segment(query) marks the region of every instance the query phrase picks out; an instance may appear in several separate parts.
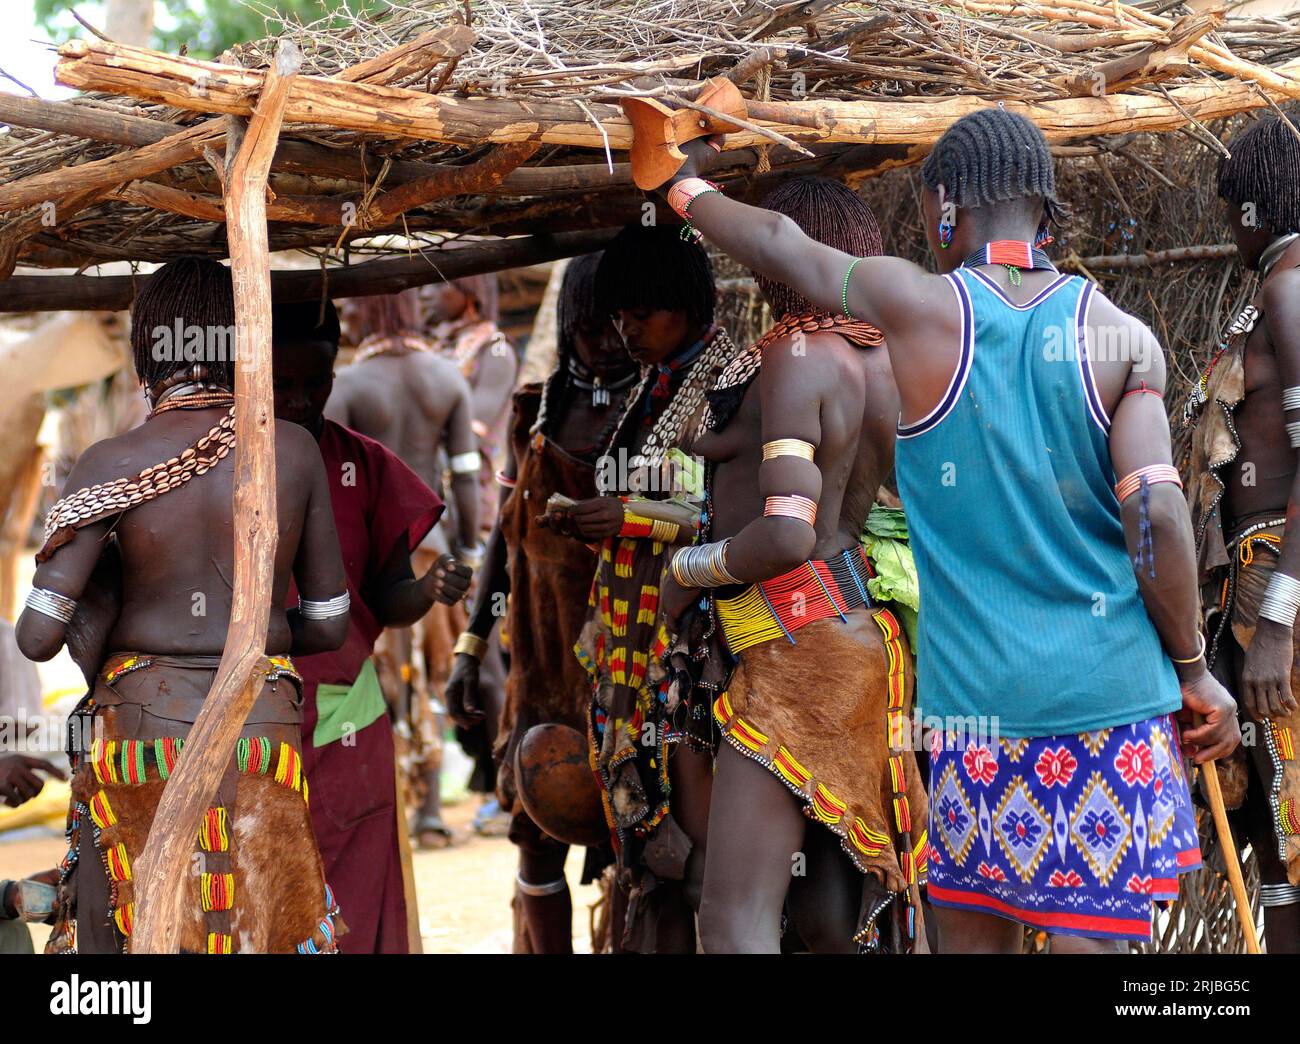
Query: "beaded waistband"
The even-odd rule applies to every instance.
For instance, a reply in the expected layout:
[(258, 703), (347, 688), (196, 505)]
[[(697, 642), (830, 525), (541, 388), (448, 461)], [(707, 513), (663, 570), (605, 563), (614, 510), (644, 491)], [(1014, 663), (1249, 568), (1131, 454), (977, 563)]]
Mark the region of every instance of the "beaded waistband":
[[(217, 671), (221, 660), (221, 656), (203, 655), (122, 653), (109, 657), (102, 669), (100, 678), (109, 685), (126, 674), (156, 666), (195, 670)], [(301, 677), (288, 656), (266, 656), (263, 660), (267, 672), (266, 679), (271, 682), (287, 677), (301, 685)]]
[(874, 574), (862, 546), (856, 546), (826, 560), (811, 560), (783, 575), (751, 586), (734, 598), (716, 598), (715, 603), (719, 621), (729, 648), (733, 654), (761, 643), (783, 637), (796, 644), (793, 632), (814, 621), (839, 615), (842, 620), (848, 611), (871, 605), (866, 583)]

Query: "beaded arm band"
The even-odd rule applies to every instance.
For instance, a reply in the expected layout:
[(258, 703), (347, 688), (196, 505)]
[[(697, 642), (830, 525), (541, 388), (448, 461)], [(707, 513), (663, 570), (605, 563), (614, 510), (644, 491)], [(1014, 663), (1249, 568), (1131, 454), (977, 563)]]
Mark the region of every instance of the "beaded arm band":
[(1182, 489), (1182, 481), (1177, 469), (1170, 465), (1151, 465), (1132, 472), (1119, 481), (1114, 488), (1118, 500), (1122, 503), (1140, 488), (1144, 479), (1150, 485), (1161, 483), (1172, 483)]
[(669, 189), (667, 193), (667, 201), (670, 207), (684, 219), (688, 218), (688, 213), (691, 203), (699, 196), (706, 193), (720, 191), (716, 185), (702, 178), (696, 177), (688, 177), (675, 182)]
[(815, 447), (807, 441), (791, 438), (786, 438), (769, 441), (763, 444), (763, 462), (783, 456), (789, 456), (801, 458), (811, 462), (814, 458)]
[(26, 600), (26, 608), (66, 624), (71, 623), (76, 607), (77, 601), (47, 589), (33, 588), (29, 593)]
[(703, 237), (699, 230), (691, 224), (689, 214), (690, 208), (697, 198), (711, 192), (721, 192), (721, 187), (717, 184), (698, 177), (687, 177), (673, 184), (667, 194), (667, 202), (686, 222), (681, 230), (681, 239), (692, 242), (699, 242)]
[(469, 451), (451, 456), (449, 461), (451, 470), (456, 475), (476, 473), (481, 469), (481, 458), (478, 451)]
[(811, 526), (815, 526), (817, 511), (817, 503), (811, 499), (800, 495), (772, 496), (765, 498), (764, 517), (774, 516), (795, 518), (804, 522)]
[(618, 534), (621, 537), (648, 539), (662, 543), (669, 544), (677, 542), (681, 527), (678, 524), (658, 519), (652, 519), (638, 514), (625, 505), (623, 509), (623, 523)]
[(1288, 626), (1293, 626), (1297, 613), (1300, 608), (1300, 581), (1284, 573), (1274, 572), (1267, 586), (1258, 611), (1259, 617)]
[(742, 582), (727, 570), (726, 559), (728, 540), (697, 545), (681, 549), (673, 557), (671, 564), (672, 575), (678, 584), (685, 588), (702, 587), (715, 587)]
[(350, 603), (350, 594), (346, 591), (341, 594), (327, 600), (317, 601), (299, 598), (299, 608), (302, 618), (312, 620), (326, 620), (346, 615), (349, 611)]
[(856, 258), (850, 263), (843, 279), (841, 301), (844, 318), (855, 319), (849, 308), (848, 301), (848, 290), (851, 276), (855, 268), (863, 258)]

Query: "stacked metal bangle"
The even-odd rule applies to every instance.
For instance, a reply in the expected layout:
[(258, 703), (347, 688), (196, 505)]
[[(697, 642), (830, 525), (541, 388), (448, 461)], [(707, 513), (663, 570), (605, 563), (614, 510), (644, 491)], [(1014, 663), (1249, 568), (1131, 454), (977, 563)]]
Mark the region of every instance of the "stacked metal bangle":
[(75, 600), (47, 589), (33, 588), (26, 599), (26, 607), (33, 611), (52, 618), (66, 624), (72, 620), (77, 604)]
[(1300, 448), (1300, 422), (1292, 422), (1285, 425), (1290, 444), (1294, 448)]
[(764, 516), (790, 517), (801, 520), (811, 526), (815, 526), (817, 507), (817, 503), (810, 498), (798, 495), (788, 496), (770, 496), (765, 499)]
[(1288, 626), (1292, 626), (1300, 606), (1300, 581), (1284, 573), (1275, 571), (1268, 584), (1258, 611), (1258, 616)]
[(1115, 487), (1116, 496), (1121, 503), (1139, 489), (1144, 478), (1149, 486), (1160, 483), (1173, 483), (1182, 489), (1182, 481), (1177, 469), (1170, 465), (1152, 465), (1133, 471), (1118, 482)]
[(324, 620), (342, 616), (348, 613), (350, 605), (350, 595), (346, 591), (341, 594), (327, 600), (317, 601), (300, 598), (299, 608), (302, 618), (312, 620)]
[(1284, 389), (1282, 395), (1283, 407), (1284, 411), (1296, 410), (1300, 409), (1300, 385), (1288, 387)]
[(488, 650), (488, 642), (483, 638), (467, 630), (459, 636), (453, 648), (453, 655), (466, 654), (481, 662), (484, 658)]
[(1277, 907), (1300, 903), (1300, 886), (1288, 884), (1273, 884), (1263, 883), (1260, 887), (1260, 895), (1261, 905), (1265, 907)]
[(769, 441), (763, 444), (763, 462), (782, 456), (791, 456), (813, 461), (815, 448), (812, 444), (804, 440), (788, 438)]
[(674, 579), (683, 587), (718, 587), (742, 582), (726, 569), (726, 552), (729, 539), (717, 542), (702, 544), (682, 549), (673, 557), (671, 566)]

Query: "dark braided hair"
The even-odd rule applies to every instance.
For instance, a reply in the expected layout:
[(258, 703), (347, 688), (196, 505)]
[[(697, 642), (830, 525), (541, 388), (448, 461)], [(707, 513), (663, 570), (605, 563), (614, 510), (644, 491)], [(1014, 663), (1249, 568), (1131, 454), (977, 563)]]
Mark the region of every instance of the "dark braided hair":
[(235, 309), (230, 271), (216, 261), (199, 257), (183, 257), (169, 262), (153, 273), (135, 299), (131, 309), (131, 344), (136, 372), (142, 384), (150, 387), (193, 367), (204, 380), (229, 388), (234, 385), (235, 341)]
[(337, 355), (340, 338), (340, 323), (337, 309), (333, 302), (325, 299), (323, 318), (321, 304), (318, 300), (298, 302), (276, 302), (272, 308), (272, 345), (294, 341), (320, 342), (329, 346), (333, 357)]
[[(857, 193), (840, 182), (818, 177), (795, 177), (785, 181), (765, 197), (761, 205), (765, 208), (790, 217), (810, 238), (856, 257), (875, 256), (883, 253), (882, 235), (873, 211)], [(770, 306), (773, 317), (778, 320), (787, 315), (823, 314), (804, 297), (788, 286), (755, 272), (757, 284)]]
[(421, 304), (417, 289), (413, 288), (393, 294), (374, 295), (348, 300), (348, 311), (350, 330), (358, 342), (371, 335), (394, 337), (405, 335), (420, 335), (421, 325)]
[(598, 307), (595, 289), (597, 272), (603, 255), (598, 252), (574, 258), (565, 269), (558, 297), (556, 312), (557, 334), (557, 364), (544, 384), (539, 412), (532, 430), (546, 433), (547, 422), (563, 415), (572, 396), (569, 365), (575, 353), (574, 338), (580, 328), (593, 320), (602, 321), (607, 317)]
[[(1257, 218), (1273, 233), (1279, 235), (1300, 231), (1300, 141), (1293, 126), (1270, 112), (1237, 134), (1230, 143), (1230, 156), (1220, 158), (1218, 173), (1218, 192), (1221, 198), (1234, 205), (1254, 204)], [(1294, 110), (1287, 113), (1288, 120), (1294, 118)]]
[(572, 352), (574, 337), (581, 326), (596, 320), (603, 320), (605, 316), (598, 307), (596, 293), (596, 278), (603, 254), (598, 252), (573, 258), (565, 269), (557, 302), (557, 322), (558, 350), (562, 360)]
[(596, 274), (595, 295), (602, 314), (609, 315), (620, 310), (684, 310), (693, 322), (701, 324), (713, 323), (716, 291), (711, 264), (707, 254), (699, 244), (682, 240), (678, 228), (658, 225), (646, 226), (634, 221), (622, 229), (606, 248)]
[(1043, 197), (1048, 217), (1055, 220), (1058, 215), (1053, 164), (1049, 145), (1039, 128), (1027, 118), (999, 107), (990, 107), (966, 115), (950, 126), (940, 138), (922, 166), (922, 178), (927, 188), (936, 192), (941, 184), (945, 190), (945, 200), (964, 208), (980, 207), (1026, 197)]

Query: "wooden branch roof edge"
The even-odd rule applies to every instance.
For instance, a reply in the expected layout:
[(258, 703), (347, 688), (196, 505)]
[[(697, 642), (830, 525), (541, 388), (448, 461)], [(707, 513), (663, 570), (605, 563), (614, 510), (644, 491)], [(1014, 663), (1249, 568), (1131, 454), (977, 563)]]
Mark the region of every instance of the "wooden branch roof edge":
[[(780, 103), (798, 122), (755, 121), (796, 142), (931, 144), (960, 115), (997, 103), (1034, 119), (1051, 142), (1136, 130), (1171, 130), (1197, 120), (1212, 119), (1268, 104), (1268, 97), (1300, 98), (1300, 58), (1274, 69), (1248, 62), (1216, 62), (1237, 79), (1176, 87), (1164, 95), (1123, 93), (1067, 98), (1032, 103), (971, 95), (915, 100), (792, 101)], [(563, 99), (461, 98), (334, 78), (298, 76), (286, 104), (285, 120), (466, 146), (530, 141), (595, 149), (629, 150), (632, 139), (630, 124), (615, 105)], [(105, 42), (77, 40), (62, 45), (55, 78), (64, 85), (119, 94), (202, 113), (249, 115), (264, 73)], [(772, 143), (767, 136), (743, 131), (727, 136), (728, 149)]]
[[(834, 1), (750, 3), (739, 21), (692, 35), (690, 18), (711, 17), (712, 0), (670, 0), (652, 62), (643, 52), (649, 45), (611, 31), (635, 0), (574, 1), (572, 11), (540, 13), (548, 49), (544, 61), (517, 39), (520, 0), (482, 0), (473, 25), (431, 25), (456, 15), (442, 0), (411, 0), (387, 21), (356, 23), (340, 36), (303, 26), (289, 32), (313, 52), (285, 102), (285, 133), (312, 140), (281, 140), (271, 166), (277, 177), (268, 209), (274, 248), (383, 250), (356, 241), (379, 230), (512, 235), (534, 230), (552, 233), (625, 221), (634, 194), (627, 163), (612, 164), (612, 152), (630, 145), (630, 126), (611, 100), (616, 94), (645, 89), (666, 101), (690, 99), (709, 69), (738, 81), (804, 67), (839, 99), (755, 90), (747, 129), (727, 137), (730, 176), (749, 181), (758, 147), (775, 167), (792, 161), (773, 139), (809, 145), (822, 156), (849, 148), (899, 149), (899, 156), (856, 155), (861, 171), (839, 163), (834, 173), (852, 183), (922, 157), (936, 138), (960, 115), (995, 103), (1025, 113), (1058, 145), (1107, 135), (1178, 130), (1300, 96), (1300, 19), (1228, 18), (1217, 12), (1167, 17), (1159, 4), (1054, 0), (965, 0), (952, 9), (906, 0), (881, 0), (869, 18)], [(41, 158), (16, 164), (22, 174), (0, 188), (0, 212), (15, 215), (0, 230), (0, 279), (18, 265), (80, 268), (113, 259), (161, 261), (191, 251), (222, 257), (223, 191), (206, 167), (225, 144), (225, 116), (247, 116), (261, 89), (273, 40), (242, 45), (213, 63), (92, 39), (62, 46), (57, 75), (65, 83), (118, 96), (72, 103), (0, 95), (0, 121), (34, 129), (0, 147), (0, 170), (30, 140)], [(1109, 93), (1093, 97), (1080, 70), (1104, 69)], [(54, 204), (58, 229), (44, 228), (30, 208)], [(484, 94), (498, 69), (510, 88)], [(124, 149), (109, 156), (100, 142)]]
[[(438, 251), (421, 251), (407, 258), (371, 261), (359, 265), (318, 270), (272, 271), (272, 289), (275, 301), (317, 300), (323, 295), (338, 298), (387, 294), (439, 281), (546, 262), (601, 250), (619, 230), (609, 228), (574, 232), (478, 242)], [(150, 276), (143, 274), (110, 276), (43, 276), (17, 275), (0, 282), (0, 313), (66, 310), (114, 311), (127, 309)]]

